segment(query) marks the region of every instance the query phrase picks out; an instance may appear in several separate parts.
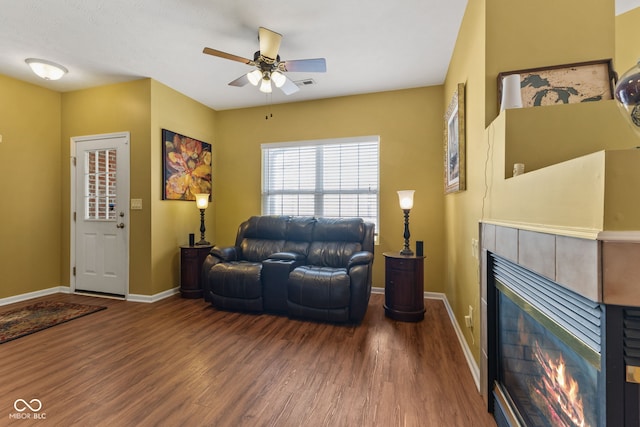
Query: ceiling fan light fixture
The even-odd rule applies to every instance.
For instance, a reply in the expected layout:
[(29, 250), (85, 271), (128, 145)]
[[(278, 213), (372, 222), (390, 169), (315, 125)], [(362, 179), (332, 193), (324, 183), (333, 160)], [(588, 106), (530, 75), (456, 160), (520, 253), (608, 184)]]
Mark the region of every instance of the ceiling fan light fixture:
[(58, 80), (68, 72), (67, 68), (61, 65), (51, 61), (41, 59), (31, 58), (27, 58), (25, 61), (30, 67), (35, 74), (41, 78), (47, 80)]
[(271, 82), (268, 78), (265, 77), (262, 81), (260, 87), (260, 91), (267, 94), (272, 93), (272, 89)]
[(249, 81), (252, 85), (257, 86), (260, 81), (262, 78), (262, 73), (259, 69), (255, 69), (247, 74), (247, 77)]
[(281, 88), (284, 84), (286, 82), (286, 78), (284, 74), (279, 71), (276, 70), (271, 73), (271, 79), (274, 83), (277, 88)]

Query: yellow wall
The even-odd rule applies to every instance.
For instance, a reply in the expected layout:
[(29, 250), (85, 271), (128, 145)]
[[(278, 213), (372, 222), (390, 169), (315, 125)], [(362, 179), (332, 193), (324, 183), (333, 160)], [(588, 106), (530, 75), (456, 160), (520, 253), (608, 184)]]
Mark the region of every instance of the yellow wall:
[[(199, 241), (200, 214), (194, 202), (162, 200), (162, 154), (161, 131), (167, 129), (212, 144), (212, 152), (215, 152), (214, 134), (215, 124), (215, 111), (156, 81), (151, 80), (151, 111), (150, 174), (151, 190), (149, 208), (152, 212), (151, 221), (151, 264), (152, 268), (150, 293), (155, 294), (179, 286), (180, 257), (179, 246), (188, 244), (188, 234), (193, 232)], [(206, 229), (206, 237), (209, 242), (215, 242), (215, 203), (209, 205), (205, 213)]]
[(528, 109), (503, 111), (486, 129), (484, 145), (491, 146), (490, 169), (497, 173), (491, 173), (485, 205), (485, 220), (505, 224), (513, 223), (522, 228), (545, 232), (553, 231), (561, 234), (585, 238), (595, 238), (597, 232), (603, 229), (605, 182), (605, 156), (603, 151), (561, 162), (514, 177), (506, 177), (501, 173), (505, 168), (506, 151), (510, 142), (508, 132), (511, 122), (519, 123), (517, 119)]
[[(490, 142), (496, 137), (494, 128), (485, 129), (498, 115), (497, 78), (498, 72), (610, 58), (614, 56), (614, 1), (595, 0), (559, 2), (551, 0), (532, 2), (515, 2), (508, 0), (479, 0), (468, 3), (445, 82), (445, 106), (455, 89), (456, 83), (465, 82), (467, 86), (467, 191), (458, 194), (446, 196), (445, 209), (446, 294), (460, 325), (464, 325), (463, 317), (467, 314), (469, 305), (479, 314), (479, 287), (478, 260), (471, 255), (471, 241), (479, 237), (478, 222), (488, 218), (488, 211), (493, 201), (491, 191), (492, 180), (497, 176), (504, 177), (504, 161), (500, 163), (502, 169), (494, 170), (492, 156), (496, 155)], [(473, 330), (461, 327), (474, 357), (479, 360), (480, 316), (475, 316)], [(567, 137), (561, 129), (559, 139)], [(528, 123), (534, 128), (537, 122), (533, 120)]]
[[(401, 250), (403, 245), (403, 215), (398, 204), (397, 190), (415, 189), (414, 207), (410, 215), (411, 245), (415, 250), (415, 240), (425, 241), (425, 291), (443, 292), (443, 221), (442, 86), (373, 94), (278, 105), (218, 112), (218, 126), (216, 133), (218, 163), (214, 198), (216, 205), (216, 244), (229, 245), (234, 243), (238, 225), (250, 216), (260, 214), (261, 170), (261, 143), (371, 135), (380, 135), (380, 245), (376, 247), (376, 256), (374, 266), (374, 286), (384, 287), (384, 265), (383, 252)], [(265, 111), (269, 111), (274, 115), (265, 121)]]
[(566, 105), (557, 105), (509, 110), (506, 126), (506, 148), (503, 177), (513, 176), (513, 163), (525, 163), (525, 171), (531, 171), (604, 149), (618, 149), (634, 147), (639, 144), (637, 137), (619, 110), (615, 100), (606, 101), (581, 103)]
[(143, 210), (130, 212), (130, 274), (129, 293), (150, 295), (151, 271), (151, 232), (150, 154), (150, 120), (151, 82), (148, 78), (130, 82), (65, 93), (62, 96), (62, 131), (61, 148), (63, 161), (62, 168), (62, 206), (61, 283), (69, 286), (70, 234), (70, 163), (65, 160), (70, 158), (70, 138), (79, 136), (128, 131), (130, 135), (130, 197), (143, 199)]
[(640, 6), (616, 17), (616, 21), (615, 38), (616, 42), (615, 49), (615, 60), (614, 64), (616, 70), (620, 76), (634, 65), (640, 60), (640, 47), (637, 42), (638, 38), (638, 23), (640, 20)]
[[(460, 325), (465, 325), (464, 319), (470, 305), (479, 315), (478, 268), (478, 260), (472, 255), (472, 239), (478, 239), (478, 222), (482, 214), (482, 201), (485, 190), (484, 163), (487, 155), (487, 147), (480, 142), (484, 131), (484, 89), (485, 83), (483, 71), (485, 61), (484, 54), (484, 1), (470, 1), (468, 5), (450, 64), (445, 85), (444, 106), (449, 103), (458, 83), (466, 83), (466, 155), (467, 187), (465, 191), (445, 196), (445, 242), (443, 248), (445, 255), (445, 286), (447, 298)], [(479, 358), (480, 326), (479, 322), (480, 316), (475, 315), (473, 329), (460, 327), (475, 357)]]
[(59, 256), (61, 233), (60, 225), (61, 215), (60, 201), (61, 195), (61, 160), (59, 147), (61, 110), (59, 93), (0, 75), (0, 91), (2, 98), (0, 105), (0, 176), (0, 282), (0, 298), (12, 296), (58, 286), (60, 282), (60, 260)]
[(534, 1), (486, 0), (486, 100), (485, 125), (489, 124), (498, 113), (497, 85), (497, 76), (499, 72), (614, 58), (614, 21), (615, 5), (614, 0), (576, 0), (559, 2), (551, 0)]

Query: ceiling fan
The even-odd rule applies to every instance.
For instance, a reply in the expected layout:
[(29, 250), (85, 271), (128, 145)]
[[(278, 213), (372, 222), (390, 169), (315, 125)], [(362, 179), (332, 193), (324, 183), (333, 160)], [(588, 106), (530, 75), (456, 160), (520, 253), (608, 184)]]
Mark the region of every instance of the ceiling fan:
[(252, 60), (210, 48), (205, 47), (203, 53), (243, 63), (255, 67), (255, 69), (243, 75), (228, 84), (232, 86), (245, 86), (248, 82), (255, 86), (260, 85), (259, 90), (264, 93), (272, 93), (272, 83), (287, 95), (293, 94), (299, 90), (298, 86), (283, 73), (288, 72), (326, 72), (326, 62), (324, 58), (281, 61), (278, 51), (282, 39), (282, 35), (263, 27), (259, 27), (259, 44), (260, 50), (254, 53), (254, 59)]

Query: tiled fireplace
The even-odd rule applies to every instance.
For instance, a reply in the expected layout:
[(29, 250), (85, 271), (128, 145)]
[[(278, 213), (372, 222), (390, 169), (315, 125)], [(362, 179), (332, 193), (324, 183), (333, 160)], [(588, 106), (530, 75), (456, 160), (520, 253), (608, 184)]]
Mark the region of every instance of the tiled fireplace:
[(620, 236), (601, 234), (608, 240), (571, 237), (485, 223), (481, 225), (482, 256), (482, 311), (483, 321), (481, 375), (482, 392), (490, 412), (494, 413), (498, 426), (640, 426), (640, 309), (640, 284), (640, 244), (630, 240), (613, 242), (611, 238)]

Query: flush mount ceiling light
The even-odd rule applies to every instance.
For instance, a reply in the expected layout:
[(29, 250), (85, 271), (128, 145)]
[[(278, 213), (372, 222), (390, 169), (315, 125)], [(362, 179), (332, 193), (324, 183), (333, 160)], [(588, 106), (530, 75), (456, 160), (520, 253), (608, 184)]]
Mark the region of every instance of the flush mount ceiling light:
[(69, 71), (65, 67), (54, 62), (46, 60), (33, 58), (28, 58), (24, 61), (29, 65), (33, 72), (41, 78), (47, 80), (56, 80), (60, 79), (60, 78)]

